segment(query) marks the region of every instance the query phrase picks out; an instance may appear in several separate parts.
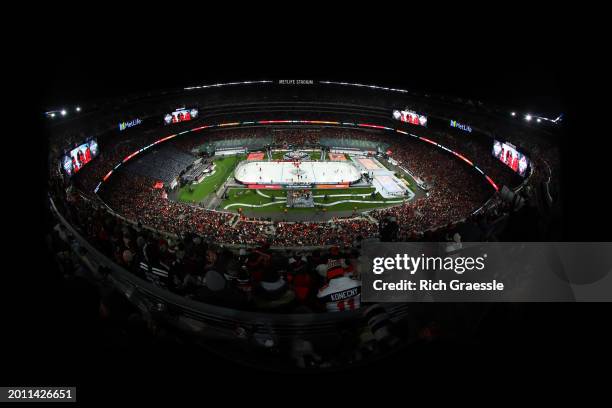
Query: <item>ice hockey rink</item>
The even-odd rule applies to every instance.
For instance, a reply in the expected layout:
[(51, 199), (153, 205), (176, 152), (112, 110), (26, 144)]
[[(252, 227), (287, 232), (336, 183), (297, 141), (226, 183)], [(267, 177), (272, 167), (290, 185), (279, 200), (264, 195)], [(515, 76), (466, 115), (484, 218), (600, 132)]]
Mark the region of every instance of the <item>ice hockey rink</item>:
[(343, 184), (357, 182), (361, 177), (361, 172), (350, 162), (335, 161), (331, 162), (301, 162), (298, 168), (294, 162), (284, 161), (246, 161), (239, 164), (235, 171), (234, 176), (237, 181), (246, 184)]

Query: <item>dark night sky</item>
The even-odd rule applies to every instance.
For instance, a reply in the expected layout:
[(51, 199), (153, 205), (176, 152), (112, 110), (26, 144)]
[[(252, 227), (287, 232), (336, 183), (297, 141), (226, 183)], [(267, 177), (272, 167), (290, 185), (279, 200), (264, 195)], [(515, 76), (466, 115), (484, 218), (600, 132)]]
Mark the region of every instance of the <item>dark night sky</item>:
[(480, 99), (497, 103), (521, 110), (553, 115), (563, 110), (561, 72), (550, 64), (535, 60), (527, 61), (514, 59), (510, 56), (469, 57), (458, 56), (459, 60), (438, 55), (425, 60), (397, 60), (384, 58), (353, 56), (341, 59), (333, 55), (315, 57), (294, 55), (273, 60), (250, 55), (244, 59), (244, 63), (234, 57), (230, 59), (198, 59), (193, 56), (177, 57), (175, 61), (159, 60), (156, 55), (145, 55), (141, 57), (101, 58), (97, 55), (69, 55), (55, 61), (48, 73), (48, 80), (45, 85), (43, 105), (81, 104), (91, 98), (122, 95), (132, 92), (236, 80), (296, 78), (342, 80), (405, 88)]
[[(494, 102), (523, 111), (554, 115), (564, 110), (564, 102), (567, 98), (568, 68), (563, 60), (564, 43), (557, 30), (538, 28), (538, 36), (531, 36), (522, 26), (512, 25), (512, 31), (502, 30), (497, 34), (489, 29), (496, 21), (487, 26), (477, 25), (456, 31), (427, 27), (418, 35), (407, 35), (408, 25), (397, 26), (388, 33), (338, 25), (330, 33), (318, 34), (310, 24), (307, 32), (296, 32), (292, 21), (282, 22), (275, 21), (275, 25), (244, 26), (237, 33), (230, 27), (215, 31), (198, 31), (196, 35), (186, 33), (174, 36), (163, 35), (159, 41), (136, 29), (128, 41), (121, 35), (103, 38), (82, 36), (80, 46), (62, 47), (45, 45), (41, 55), (47, 62), (43, 76), (42, 107), (58, 107), (64, 104), (81, 104), (92, 98), (127, 94), (131, 92), (244, 79), (268, 79), (291, 78), (344, 80), (405, 88), (473, 98)], [(439, 39), (432, 32), (440, 32)]]

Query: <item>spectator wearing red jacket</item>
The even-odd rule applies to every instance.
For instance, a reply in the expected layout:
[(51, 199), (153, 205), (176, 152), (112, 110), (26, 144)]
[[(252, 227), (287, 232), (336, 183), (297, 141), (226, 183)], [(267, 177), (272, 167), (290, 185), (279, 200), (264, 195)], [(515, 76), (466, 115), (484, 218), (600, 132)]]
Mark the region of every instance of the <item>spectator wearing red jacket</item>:
[(306, 304), (310, 302), (315, 284), (313, 279), (308, 272), (307, 265), (307, 261), (305, 257), (298, 256), (294, 256), (288, 259), (288, 271), (287, 280), (291, 287), (295, 293), (297, 301), (302, 304)]

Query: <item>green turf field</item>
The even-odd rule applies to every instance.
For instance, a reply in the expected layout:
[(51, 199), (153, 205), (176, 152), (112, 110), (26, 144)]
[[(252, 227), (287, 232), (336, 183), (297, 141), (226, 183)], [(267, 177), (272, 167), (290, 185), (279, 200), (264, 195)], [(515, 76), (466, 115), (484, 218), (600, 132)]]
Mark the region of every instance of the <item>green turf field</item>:
[(272, 152), (272, 159), (275, 160), (282, 160), (284, 155), (289, 151), (278, 151), (276, 152)]
[[(328, 212), (335, 211), (350, 211), (355, 209), (360, 210), (370, 209), (384, 207), (392, 205), (397, 205), (399, 200), (385, 200), (380, 194), (370, 195), (376, 190), (373, 188), (349, 188), (347, 189), (317, 189), (313, 190), (315, 197), (314, 202), (320, 204), (312, 208), (290, 208), (287, 212), (314, 212), (321, 211), (324, 207)], [(239, 188), (228, 189), (228, 198), (222, 201), (218, 209), (227, 211), (238, 212), (239, 208), (245, 210), (257, 212), (284, 211), (286, 198), (286, 192), (283, 190), (259, 190)], [(358, 196), (346, 197), (332, 197), (338, 194), (368, 194), (363, 197)], [(356, 200), (363, 201), (358, 203), (350, 202), (341, 202), (344, 200)], [(327, 199), (323, 196), (327, 195)]]
[(321, 151), (319, 150), (317, 151), (309, 152), (310, 159), (313, 160), (317, 161), (321, 159)]
[[(345, 189), (313, 189), (315, 208), (290, 208), (287, 212), (318, 212), (324, 209), (328, 212), (341, 211), (364, 210), (401, 204), (402, 199), (384, 199), (380, 194), (376, 193), (374, 187), (354, 187)], [(228, 190), (228, 198), (223, 200), (216, 209), (237, 212), (241, 209), (256, 212), (284, 211), (286, 207), (286, 190), (264, 189), (260, 190), (241, 188), (232, 188)], [(187, 186), (180, 188), (178, 195), (178, 201), (199, 203), (216, 190), (228, 179), (239, 162), (245, 160), (246, 155), (221, 158), (215, 160), (215, 173), (193, 187), (193, 191)], [(309, 152), (311, 159), (320, 159), (321, 151)], [(275, 159), (281, 159), (286, 151), (272, 153)], [(360, 202), (343, 202), (348, 200), (356, 200)]]
[(229, 157), (221, 158), (214, 161), (215, 166), (215, 173), (212, 175), (207, 177), (200, 183), (194, 186), (193, 192), (190, 191), (189, 186), (185, 186), (181, 188), (178, 195), (178, 200), (186, 202), (199, 202), (222, 185), (228, 178), (238, 162), (244, 160), (246, 156), (231, 156)]

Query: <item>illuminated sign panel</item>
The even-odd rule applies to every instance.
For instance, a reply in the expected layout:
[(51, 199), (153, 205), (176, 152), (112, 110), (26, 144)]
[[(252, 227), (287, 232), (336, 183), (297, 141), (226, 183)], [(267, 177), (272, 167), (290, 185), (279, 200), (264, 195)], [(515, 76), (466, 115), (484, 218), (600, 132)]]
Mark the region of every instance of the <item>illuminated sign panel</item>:
[(71, 176), (76, 173), (86, 164), (98, 155), (99, 151), (97, 140), (93, 139), (73, 149), (62, 157), (62, 169), (66, 175)]
[(472, 132), (472, 128), (469, 125), (463, 124), (454, 120), (450, 120), (450, 127), (456, 128), (463, 131), (470, 133)]
[(142, 122), (143, 121), (139, 118), (134, 119), (129, 121), (120, 122), (118, 126), (119, 126), (119, 131), (123, 131), (127, 129), (141, 124)]
[(422, 126), (427, 126), (427, 116), (419, 114), (413, 111), (405, 110), (393, 110), (393, 119), (397, 120), (415, 125)]
[(192, 120), (198, 116), (198, 109), (193, 108), (191, 109), (179, 108), (173, 112), (169, 113), (164, 116), (164, 122), (166, 125), (176, 123), (184, 122)]
[(519, 151), (511, 144), (494, 140), (493, 151), (493, 155), (499, 160), (521, 176), (525, 177), (529, 165), (529, 161), (527, 157)]

